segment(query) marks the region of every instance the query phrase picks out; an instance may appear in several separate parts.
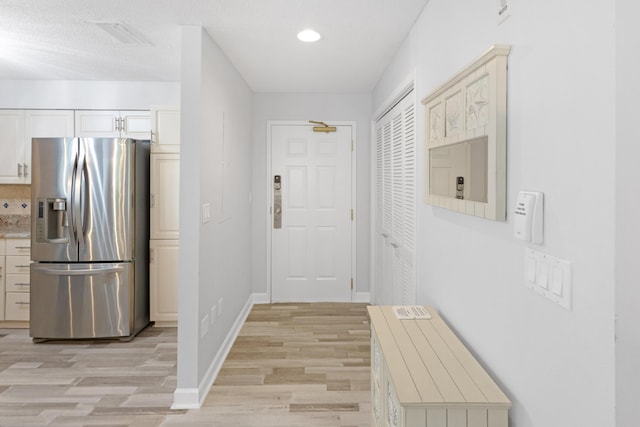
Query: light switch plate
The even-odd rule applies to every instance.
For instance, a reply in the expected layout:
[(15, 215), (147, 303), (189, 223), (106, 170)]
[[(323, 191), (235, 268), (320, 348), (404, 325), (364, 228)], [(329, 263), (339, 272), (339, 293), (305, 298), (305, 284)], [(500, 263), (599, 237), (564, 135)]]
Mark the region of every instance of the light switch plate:
[(570, 311), (572, 310), (572, 270), (570, 262), (530, 248), (525, 249), (525, 285), (535, 292), (554, 302)]

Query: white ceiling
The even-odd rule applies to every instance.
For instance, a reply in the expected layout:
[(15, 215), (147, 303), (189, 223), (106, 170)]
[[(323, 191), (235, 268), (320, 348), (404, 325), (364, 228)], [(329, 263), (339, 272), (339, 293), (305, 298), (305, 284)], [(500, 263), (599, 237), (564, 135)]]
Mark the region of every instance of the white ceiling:
[[(178, 81), (180, 77), (180, 25), (202, 25), (230, 59), (255, 92), (366, 92), (371, 91), (428, 0), (0, 0), (0, 79), (126, 80), (141, 81)], [(94, 24), (120, 22), (136, 28), (153, 45), (137, 44), (124, 44), (114, 39)], [(297, 32), (310, 26), (323, 35), (322, 40), (314, 44), (304, 44), (296, 39)]]

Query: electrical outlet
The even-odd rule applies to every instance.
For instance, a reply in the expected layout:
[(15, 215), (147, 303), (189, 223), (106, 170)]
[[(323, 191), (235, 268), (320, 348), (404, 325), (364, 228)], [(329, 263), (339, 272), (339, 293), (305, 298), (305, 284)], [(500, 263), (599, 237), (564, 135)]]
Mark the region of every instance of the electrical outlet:
[(220, 298), (218, 304), (218, 317), (220, 317), (222, 315), (223, 299), (224, 298)]
[(216, 319), (217, 319), (217, 308), (215, 305), (211, 307), (209, 316), (211, 325), (213, 325), (214, 324)]
[(202, 205), (202, 222), (203, 224), (208, 222), (211, 220), (210, 205), (209, 203), (206, 203)]

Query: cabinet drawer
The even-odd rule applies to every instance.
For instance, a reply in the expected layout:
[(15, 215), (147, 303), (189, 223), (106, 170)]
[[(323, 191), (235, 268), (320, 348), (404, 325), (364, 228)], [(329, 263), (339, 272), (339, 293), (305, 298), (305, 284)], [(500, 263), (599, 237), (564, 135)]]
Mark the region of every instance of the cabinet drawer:
[(8, 274), (6, 277), (6, 292), (29, 292), (30, 288), (30, 274)]
[(6, 239), (6, 255), (24, 255), (28, 257), (30, 256), (30, 239)]
[(21, 292), (6, 292), (6, 301), (5, 320), (18, 321), (29, 321), (30, 305), (30, 294)]
[(29, 274), (30, 270), (30, 256), (15, 256), (6, 256), (6, 274)]

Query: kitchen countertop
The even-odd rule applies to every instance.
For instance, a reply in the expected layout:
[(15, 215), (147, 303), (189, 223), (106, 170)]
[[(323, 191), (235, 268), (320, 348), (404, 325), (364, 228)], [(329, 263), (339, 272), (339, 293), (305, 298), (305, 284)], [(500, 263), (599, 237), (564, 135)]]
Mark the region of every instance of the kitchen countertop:
[(0, 238), (30, 238), (30, 231), (25, 230), (22, 228), (7, 227), (5, 228), (0, 228)]
[(0, 238), (30, 238), (30, 229), (31, 231), (30, 217), (25, 215), (0, 215)]

